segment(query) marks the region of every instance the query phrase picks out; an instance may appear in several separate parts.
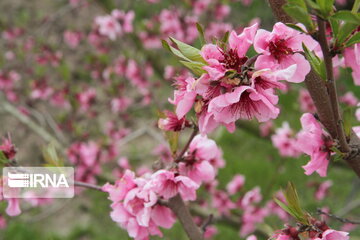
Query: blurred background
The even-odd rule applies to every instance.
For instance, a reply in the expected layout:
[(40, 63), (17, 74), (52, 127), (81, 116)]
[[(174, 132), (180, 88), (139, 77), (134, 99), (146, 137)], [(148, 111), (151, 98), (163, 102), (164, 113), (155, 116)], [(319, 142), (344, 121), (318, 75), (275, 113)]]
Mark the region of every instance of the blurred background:
[[(159, 111), (173, 108), (167, 99), (173, 97), (172, 78), (184, 70), (175, 57), (161, 47), (161, 39), (166, 39), (170, 36), (200, 48), (195, 22), (202, 24), (207, 42), (215, 41), (233, 29), (238, 31), (252, 23), (259, 22), (262, 28), (270, 30), (275, 21), (265, 0), (245, 0), (241, 1), (221, 0), (72, 0), (68, 1), (56, 0), (0, 0), (0, 34), (0, 137), (9, 134), (18, 151), (16, 157), (18, 164), (24, 166), (38, 166), (49, 163), (42, 153), (48, 150), (48, 143), (52, 142), (58, 147), (59, 161), (66, 165), (80, 166), (85, 172), (79, 173), (79, 180), (100, 185), (115, 181), (127, 165), (139, 172), (146, 172), (159, 157), (166, 157), (166, 141), (163, 134), (157, 126)], [(263, 196), (262, 207), (289, 181), (295, 182), (304, 208), (316, 216), (316, 209), (325, 207), (340, 216), (356, 219), (359, 213), (360, 197), (360, 182), (352, 171), (341, 161), (332, 164), (327, 178), (323, 179), (317, 175), (305, 176), (302, 167), (309, 159), (305, 156), (297, 159), (282, 157), (272, 145), (270, 135), (287, 120), (296, 133), (300, 128), (299, 118), (302, 114), (298, 91), (304, 87), (300, 84), (290, 86), (286, 94), (280, 96), (281, 115), (269, 129), (269, 134), (261, 135), (258, 123), (249, 121), (240, 123), (234, 135), (221, 128), (210, 136), (222, 148), (227, 165), (218, 172), (218, 187), (222, 190), (235, 174), (242, 174), (246, 177), (245, 192), (259, 185)], [(130, 239), (126, 233), (112, 221), (109, 215), (110, 203), (105, 193), (78, 188), (79, 193), (72, 199), (60, 199), (47, 203), (22, 202), (22, 215), (12, 218), (2, 214), (7, 224), (0, 231), (0, 239), (11, 240), (36, 239), (97, 240)], [(350, 71), (342, 70), (338, 74), (340, 96), (350, 90), (359, 98), (360, 92), (352, 83)], [(211, 239), (243, 239), (239, 234), (239, 228), (220, 223), (216, 225), (218, 233)], [(109, 33), (101, 22), (115, 9), (119, 25), (107, 26), (115, 29), (116, 34)], [(165, 239), (187, 239), (183, 231), (177, 223), (172, 230), (163, 230)], [(314, 194), (324, 180), (331, 181), (332, 185), (324, 199), (314, 201)], [(283, 223), (277, 216), (268, 216), (264, 222), (273, 229), (282, 229)], [(78, 153), (79, 148), (92, 155), (90, 166), (82, 163)], [(354, 229), (350, 239), (358, 239), (359, 233), (354, 226), (345, 226)], [(339, 230), (344, 224), (333, 220), (330, 226)], [(339, 1), (339, 8), (351, 7), (351, 2)], [(3, 200), (0, 204), (0, 215), (7, 205)], [(206, 191), (202, 188), (198, 194), (206, 199)], [(181, 145), (187, 139), (184, 133), (180, 139)], [(267, 239), (262, 235), (258, 239)]]

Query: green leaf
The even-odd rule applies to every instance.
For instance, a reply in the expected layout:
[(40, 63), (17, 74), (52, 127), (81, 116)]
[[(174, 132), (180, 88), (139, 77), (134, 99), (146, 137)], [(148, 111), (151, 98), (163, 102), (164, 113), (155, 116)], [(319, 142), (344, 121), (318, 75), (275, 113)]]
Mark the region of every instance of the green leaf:
[(178, 146), (179, 132), (169, 131), (168, 130), (165, 134), (169, 144), (170, 148), (173, 154), (174, 153), (177, 151)]
[(349, 47), (357, 43), (360, 43), (360, 32), (358, 32), (355, 34), (347, 41), (345, 46), (348, 47)]
[(306, 0), (306, 4), (311, 8), (316, 10), (320, 10), (320, 6), (311, 0)]
[(352, 124), (351, 124), (353, 119), (354, 113), (353, 109), (350, 107), (348, 107), (344, 109), (343, 116), (343, 125), (345, 133), (347, 137), (350, 137), (352, 129)]
[(326, 20), (331, 13), (332, 13), (333, 9), (334, 0), (317, 0), (317, 3), (320, 9), (319, 9), (322, 14), (323, 18), (324, 16)]
[(344, 23), (344, 24), (340, 26), (339, 31), (337, 38), (336, 44), (337, 42), (337, 46), (342, 46), (342, 45), (345, 41), (352, 33), (358, 26), (358, 24), (350, 23)]
[(333, 34), (334, 38), (337, 38), (339, 30), (339, 20), (330, 17), (329, 20)]
[(8, 163), (9, 161), (6, 157), (4, 153), (1, 151), (0, 152), (0, 164), (2, 165)]
[(344, 21), (344, 22), (351, 23), (355, 24), (360, 25), (360, 17), (358, 13), (354, 13), (350, 11), (344, 10), (343, 10), (335, 13), (332, 17), (333, 18)]
[(226, 48), (230, 33), (228, 30), (224, 35), (220, 41), (219, 46), (221, 48), (225, 50)]
[(282, 209), (288, 213), (293, 217), (294, 217), (296, 220), (298, 216), (296, 214), (292, 209), (285, 204), (279, 200), (275, 198), (274, 199), (274, 200)]
[(196, 23), (196, 25), (199, 35), (199, 39), (202, 47), (204, 44), (206, 44), (206, 42), (203, 29), (201, 25), (198, 23)]
[(307, 8), (306, 4), (304, 0), (288, 0), (288, 4), (291, 5), (295, 5), (300, 7), (306, 10), (307, 10)]
[(298, 195), (295, 187), (293, 183), (289, 182), (286, 190), (284, 193), (288, 206), (294, 213), (295, 214), (298, 221), (302, 223), (307, 224), (306, 214), (305, 213), (301, 207), (300, 204)]
[(181, 63), (192, 71), (195, 75), (200, 76), (205, 73), (207, 72), (201, 67), (205, 66), (205, 64), (197, 62), (192, 62), (182, 61), (180, 60)]
[(63, 158), (62, 160), (58, 155), (56, 151), (55, 145), (52, 143), (49, 144), (49, 145), (44, 148), (43, 149), (42, 153), (47, 166), (61, 167), (64, 166)]
[(170, 40), (174, 42), (177, 46), (179, 49), (179, 50), (184, 56), (192, 61), (206, 63), (206, 62), (202, 57), (200, 53), (200, 50), (187, 44), (173, 38), (170, 38)]
[(169, 50), (171, 52), (176, 56), (182, 59), (187, 61), (191, 61), (191, 60), (184, 56), (179, 50), (175, 48), (170, 46), (165, 40), (162, 40), (162, 44), (164, 48), (165, 49)]
[(287, 4), (283, 6), (284, 11), (290, 16), (299, 22), (305, 25), (306, 27), (311, 33), (314, 28), (314, 25), (310, 16), (306, 9), (302, 8), (299, 6)]
[(309, 50), (303, 42), (302, 47), (303, 47), (306, 59), (309, 61), (312, 67), (319, 76), (324, 80), (326, 80), (326, 69), (324, 61), (317, 56), (316, 56), (314, 52), (309, 51)]
[(356, 0), (354, 3), (352, 10), (353, 13), (357, 13), (359, 11), (360, 5), (360, 0)]
[(294, 29), (300, 32), (307, 34), (307, 32), (297, 25), (295, 24), (289, 23), (285, 24), (289, 27)]

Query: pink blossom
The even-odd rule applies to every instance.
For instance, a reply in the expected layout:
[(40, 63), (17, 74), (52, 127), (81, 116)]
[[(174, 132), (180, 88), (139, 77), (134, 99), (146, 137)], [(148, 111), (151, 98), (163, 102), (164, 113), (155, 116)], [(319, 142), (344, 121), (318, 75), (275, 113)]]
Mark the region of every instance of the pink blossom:
[(306, 112), (314, 113), (316, 112), (316, 108), (310, 95), (308, 91), (309, 90), (304, 89), (300, 89), (299, 94), (299, 96), (298, 100), (300, 104), (300, 107), (301, 111)]
[(254, 235), (250, 235), (250, 236), (245, 239), (247, 240), (257, 240), (257, 237)]
[(215, 17), (217, 20), (221, 20), (223, 19), (230, 14), (231, 10), (230, 6), (228, 5), (223, 4), (219, 4), (215, 6)]
[(46, 100), (52, 95), (54, 91), (52, 87), (49, 86), (46, 79), (42, 79), (32, 83), (32, 85), (31, 98), (36, 99)]
[(160, 144), (154, 149), (153, 154), (157, 156), (161, 159), (163, 163), (171, 163), (173, 160), (172, 154), (168, 145), (164, 144)]
[(0, 229), (5, 229), (7, 225), (6, 219), (5, 219), (3, 215), (0, 214)]
[(328, 135), (323, 131), (321, 126), (319, 122), (309, 113), (304, 113), (301, 118), (301, 124), (303, 129), (298, 133), (297, 138), (297, 145), (300, 151), (310, 156), (311, 158), (310, 162), (307, 165), (303, 166), (306, 175), (310, 175), (315, 171), (322, 177), (326, 176), (327, 172), (327, 168), (329, 163), (329, 159), (331, 151), (328, 149), (332, 146), (332, 141), (330, 140)]
[(260, 188), (259, 187), (255, 187), (255, 188), (247, 192), (243, 197), (241, 201), (241, 204), (242, 208), (246, 209), (248, 207), (253, 204), (258, 203), (262, 200), (262, 196), (260, 192)]
[(169, 111), (164, 111), (165, 117), (158, 120), (158, 127), (163, 130), (168, 131), (180, 131), (184, 129), (185, 127), (189, 127), (190, 125), (190, 123), (183, 117), (180, 119), (173, 113)]
[(274, 135), (272, 135), (271, 139), (274, 146), (278, 149), (281, 156), (288, 157), (298, 157), (301, 153), (298, 149), (297, 145), (297, 141), (294, 135), (294, 133), (287, 122), (283, 122), (282, 127), (277, 129), (276, 130)]
[(316, 192), (315, 193), (315, 198), (320, 201), (321, 200), (323, 200), (326, 196), (328, 192), (329, 189), (332, 185), (333, 184), (331, 180), (327, 180), (320, 184)]
[(127, 109), (132, 103), (132, 99), (127, 97), (119, 97), (111, 100), (111, 108), (113, 113), (125, 112)]
[(90, 107), (94, 102), (96, 98), (96, 90), (93, 88), (89, 88), (81, 92), (76, 94), (76, 98), (78, 101), (79, 102), (81, 111), (85, 112), (89, 110)]
[(228, 215), (230, 214), (230, 210), (236, 208), (236, 204), (232, 201), (227, 193), (227, 192), (219, 190), (215, 190), (212, 195), (212, 207), (216, 209), (221, 214)]
[[(8, 205), (7, 204), (7, 208), (5, 210), (6, 214), (13, 217), (14, 216), (20, 215), (21, 213), (19, 198), (9, 198), (5, 199), (3, 196), (3, 181), (5, 181), (5, 178), (1, 179), (0, 180), (0, 202), (4, 200), (6, 200)], [(9, 189), (11, 190), (15, 189), (13, 188), (14, 189)], [(16, 188), (15, 190), (17, 190)]]
[[(193, 180), (197, 183), (206, 182), (212, 181), (215, 177), (216, 170), (215, 167), (221, 166), (222, 159), (222, 155), (221, 151), (213, 140), (207, 138), (207, 136), (197, 135), (192, 141), (189, 146), (189, 148), (184, 157), (184, 160), (179, 163), (179, 172), (183, 175), (188, 177)], [(217, 164), (220, 162), (220, 165)]]
[(329, 229), (322, 233), (322, 240), (335, 240), (333, 239), (340, 240), (346, 240), (350, 239), (347, 232), (338, 231), (331, 229)]
[(255, 68), (260, 69), (268, 68), (275, 69), (286, 69), (296, 64), (296, 72), (291, 76), (284, 80), (297, 83), (304, 81), (305, 77), (309, 72), (311, 67), (309, 63), (301, 53), (297, 53), (303, 51), (302, 46), (303, 42), (309, 50), (313, 50), (319, 44), (309, 36), (301, 33), (300, 32), (288, 27), (282, 23), (275, 23), (272, 33), (262, 29), (258, 30), (254, 40), (254, 47), (257, 52), (261, 54), (257, 59), (255, 64)]
[(262, 137), (266, 137), (270, 135), (273, 130), (273, 121), (269, 120), (271, 121), (267, 121), (263, 123), (260, 123), (259, 126), (260, 134)]
[(354, 82), (355, 85), (359, 86), (360, 84), (360, 43), (358, 43), (354, 45), (353, 48), (346, 48), (344, 52), (345, 64), (347, 66), (351, 68), (352, 70), (352, 75)]
[(14, 159), (17, 152), (16, 148), (15, 150), (15, 145), (12, 143), (10, 135), (6, 138), (3, 138), (3, 140), (0, 146), (0, 150), (8, 160), (10, 160)]
[(268, 210), (264, 209), (265, 208), (260, 208), (253, 206), (248, 206), (245, 210), (242, 217), (242, 222), (244, 223), (241, 227), (240, 232), (240, 236), (244, 237), (254, 232), (256, 228), (256, 224), (261, 223), (265, 220), (264, 219), (268, 214)]
[(227, 191), (230, 195), (233, 195), (239, 192), (241, 192), (240, 191), (244, 185), (245, 181), (245, 177), (242, 175), (238, 174), (234, 176), (232, 180), (228, 183), (226, 187)]
[(275, 98), (277, 97), (269, 91), (265, 92), (269, 95), (262, 95), (251, 87), (247, 86), (242, 86), (234, 89), (234, 91), (229, 93), (223, 94), (215, 98), (210, 102), (208, 111), (214, 113), (214, 119), (219, 122), (227, 124), (234, 122), (239, 119), (251, 119), (256, 117), (259, 122), (264, 122), (273, 119), (277, 118), (279, 113), (279, 109), (275, 107), (271, 101), (269, 101), (268, 97)]
[(67, 45), (71, 48), (76, 48), (79, 44), (82, 38), (82, 34), (80, 32), (72, 31), (67, 30), (67, 31), (64, 32), (64, 40)]
[(180, 76), (176, 78), (176, 80), (175, 84), (177, 88), (177, 89), (174, 93), (174, 98), (173, 100), (169, 99), (170, 103), (176, 105), (176, 114), (179, 118), (183, 118), (191, 109), (195, 101), (196, 95), (195, 88), (194, 90), (195, 84), (195, 79), (192, 77), (184, 75), (180, 75)]
[(105, 15), (107, 16), (99, 16), (95, 18), (95, 24), (98, 26), (100, 34), (107, 37), (112, 40), (115, 40), (117, 36), (121, 34), (123, 30), (120, 24), (116, 19), (116, 18), (110, 15)]
[(350, 106), (356, 106), (359, 102), (359, 101), (356, 96), (355, 96), (353, 92), (348, 92), (344, 95), (339, 98), (340, 102), (344, 103)]
[(175, 176), (174, 172), (169, 171), (165, 170), (160, 170), (152, 175), (151, 180), (148, 187), (165, 199), (169, 199), (175, 196), (179, 193), (184, 200), (196, 200), (196, 191), (200, 186), (189, 178), (184, 176)]

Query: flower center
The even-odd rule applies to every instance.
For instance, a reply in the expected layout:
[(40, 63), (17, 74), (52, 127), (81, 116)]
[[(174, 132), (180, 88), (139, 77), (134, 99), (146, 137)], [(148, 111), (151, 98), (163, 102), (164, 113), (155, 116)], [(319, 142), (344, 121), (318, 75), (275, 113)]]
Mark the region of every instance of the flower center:
[(221, 51), (223, 55), (224, 59), (219, 61), (224, 65), (224, 67), (227, 69), (233, 69), (237, 71), (239, 73), (241, 73), (241, 69), (242, 65), (249, 59), (245, 56), (246, 57), (239, 57), (236, 50), (234, 49), (230, 49), (226, 51)]
[(294, 53), (291, 48), (287, 47), (286, 44), (286, 40), (284, 39), (278, 39), (274, 41), (271, 41), (269, 44), (269, 50), (272, 56), (273, 56), (279, 61), (285, 56), (289, 55)]

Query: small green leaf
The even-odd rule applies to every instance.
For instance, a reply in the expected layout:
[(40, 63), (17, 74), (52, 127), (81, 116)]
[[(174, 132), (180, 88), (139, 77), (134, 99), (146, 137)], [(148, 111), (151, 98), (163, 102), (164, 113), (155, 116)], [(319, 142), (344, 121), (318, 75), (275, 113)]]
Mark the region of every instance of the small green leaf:
[(288, 206), (291, 210), (295, 214), (298, 221), (304, 224), (308, 224), (307, 223), (306, 213), (303, 210), (300, 205), (299, 198), (295, 187), (293, 183), (289, 182), (286, 190), (284, 193)]
[(311, 33), (314, 28), (314, 25), (310, 16), (306, 9), (302, 8), (299, 6), (287, 4), (283, 6), (284, 11), (290, 16), (299, 22), (305, 25), (306, 27)]
[(167, 131), (166, 133), (165, 131), (165, 135), (168, 141), (170, 148), (173, 154), (174, 153), (177, 151), (178, 146), (179, 132), (170, 131)]
[(228, 40), (230, 35), (230, 33), (228, 30), (224, 35), (220, 41), (219, 46), (221, 48), (225, 50), (227, 45)]
[(285, 24), (289, 27), (294, 29), (300, 32), (307, 34), (307, 32), (297, 25), (295, 24), (289, 23)]
[(351, 23), (355, 24), (360, 25), (360, 17), (358, 13), (352, 13), (351, 11), (343, 10), (335, 13), (332, 17), (333, 18), (344, 21), (344, 22)]
[(192, 61), (206, 63), (206, 62), (202, 57), (200, 53), (200, 50), (187, 44), (173, 38), (170, 38), (170, 40), (174, 42), (177, 46), (179, 49), (179, 50), (184, 56)]
[(339, 30), (336, 41), (337, 46), (342, 46), (344, 42), (350, 35), (358, 26), (358, 24), (356, 24), (347, 22), (343, 24), (339, 27)]
[(311, 0), (306, 0), (306, 4), (311, 8), (316, 10), (320, 10), (320, 6)]
[(334, 0), (317, 0), (317, 3), (320, 9), (319, 10), (321, 13), (323, 17), (325, 17), (326, 20), (331, 13), (332, 13), (333, 9)]
[(176, 56), (182, 59), (187, 61), (191, 61), (191, 60), (184, 56), (179, 50), (175, 48), (170, 46), (165, 40), (162, 40), (162, 44), (164, 48), (165, 49), (169, 50), (171, 52)]
[(317, 56), (307, 48), (305, 44), (303, 42), (302, 47), (303, 47), (306, 59), (309, 61), (312, 67), (319, 76), (324, 80), (326, 80), (326, 69), (324, 61)]
[(347, 137), (350, 137), (352, 129), (352, 124), (351, 124), (353, 119), (354, 113), (353, 109), (350, 107), (348, 107), (344, 109), (343, 116), (343, 125), (345, 133)]
[(349, 47), (355, 44), (360, 43), (360, 32), (358, 32), (355, 34), (347, 41), (345, 46), (348, 47)]
[(339, 30), (339, 20), (335, 19), (330, 17), (329, 20), (333, 34), (334, 38), (337, 38)]
[(196, 23), (196, 25), (199, 35), (199, 39), (202, 47), (204, 44), (206, 44), (206, 42), (203, 29), (201, 25), (198, 23)]
[(306, 4), (304, 0), (288, 0), (288, 4), (291, 5), (295, 5), (300, 7), (306, 10), (307, 10), (307, 8)]
[(200, 76), (205, 73), (207, 72), (201, 67), (205, 66), (205, 64), (198, 62), (192, 62), (182, 61), (180, 60), (181, 63), (192, 71), (195, 75)]
[(3, 164), (1, 165), (8, 163), (9, 161), (6, 157), (4, 153), (1, 151), (0, 152), (0, 164)]
[(357, 13), (359, 11), (360, 5), (360, 0), (355, 0), (352, 10), (353, 13)]
[(52, 143), (49, 144), (49, 145), (44, 148), (43, 149), (42, 153), (47, 166), (61, 167), (64, 166), (63, 158), (62, 160), (58, 155), (56, 151), (55, 145)]

